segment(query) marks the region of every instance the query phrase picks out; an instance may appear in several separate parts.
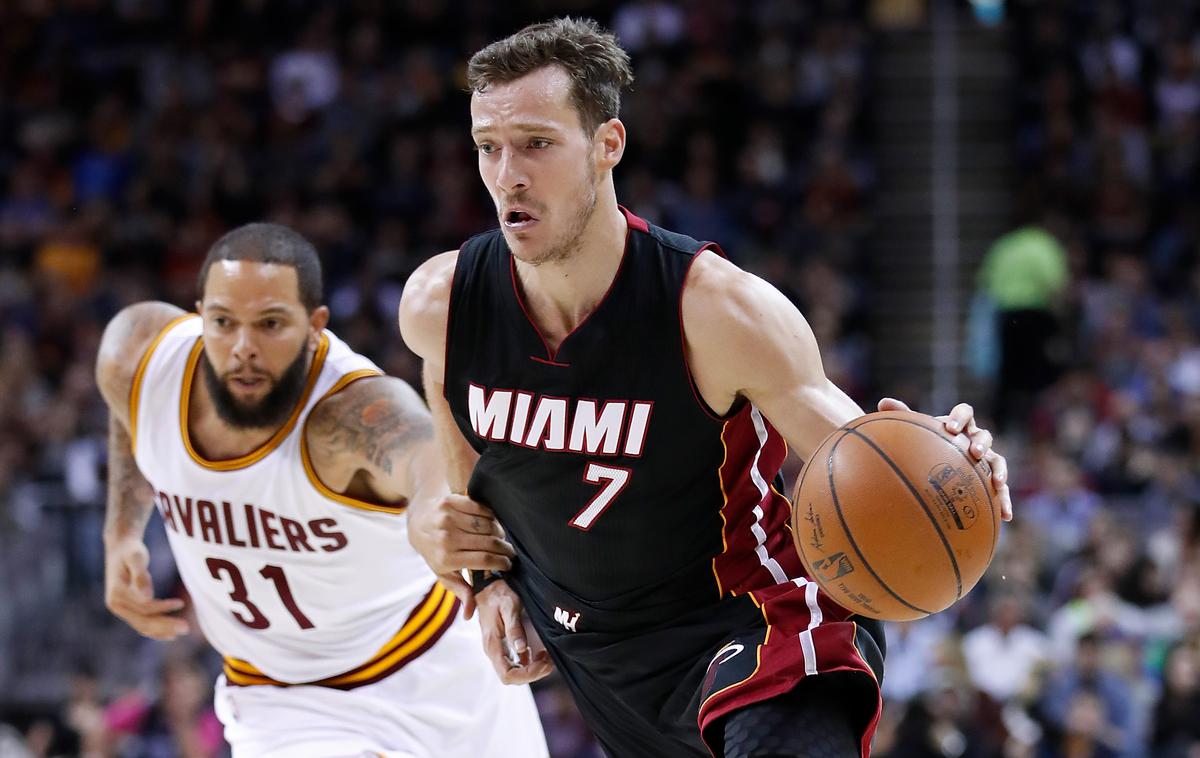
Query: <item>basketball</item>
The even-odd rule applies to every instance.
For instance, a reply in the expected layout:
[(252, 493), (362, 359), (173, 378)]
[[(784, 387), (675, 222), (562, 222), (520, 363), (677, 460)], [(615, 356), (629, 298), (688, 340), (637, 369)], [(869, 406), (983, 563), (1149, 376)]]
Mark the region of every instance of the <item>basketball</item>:
[(1000, 522), (1000, 503), (993, 500), (990, 466), (971, 457), (944, 429), (942, 421), (914, 412), (891, 411), (868, 414), (840, 428), (824, 440), (805, 465), (793, 496), (792, 527), (796, 547), (810, 576), (839, 604), (856, 613), (877, 619), (897, 621), (918, 619), (947, 608), (970, 591), (988, 567), (996, 548)]

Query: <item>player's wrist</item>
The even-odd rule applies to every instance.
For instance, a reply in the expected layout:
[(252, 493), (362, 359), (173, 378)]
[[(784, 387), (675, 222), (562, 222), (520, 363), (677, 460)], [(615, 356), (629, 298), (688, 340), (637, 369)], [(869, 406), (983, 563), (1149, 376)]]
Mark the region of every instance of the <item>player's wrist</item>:
[(141, 543), (143, 540), (143, 534), (127, 529), (107, 529), (102, 532), (102, 542), (105, 546), (110, 548), (127, 545), (131, 543)]

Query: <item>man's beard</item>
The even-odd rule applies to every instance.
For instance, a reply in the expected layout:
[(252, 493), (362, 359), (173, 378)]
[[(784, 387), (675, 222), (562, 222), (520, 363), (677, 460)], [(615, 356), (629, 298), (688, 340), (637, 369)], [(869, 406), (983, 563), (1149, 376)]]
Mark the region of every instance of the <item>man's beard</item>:
[(237, 429), (259, 429), (281, 426), (291, 414), (304, 391), (307, 375), (308, 346), (302, 345), (300, 352), (263, 398), (252, 405), (247, 406), (236, 398), (221, 379), (207, 356), (202, 354), (202, 370), (205, 384), (220, 420)]
[(581, 246), (583, 234), (594, 213), (597, 203), (597, 176), (594, 167), (590, 163), (585, 189), (585, 200), (567, 228), (559, 238), (551, 243), (544, 252), (535, 259), (523, 261), (529, 265), (536, 266), (565, 260)]

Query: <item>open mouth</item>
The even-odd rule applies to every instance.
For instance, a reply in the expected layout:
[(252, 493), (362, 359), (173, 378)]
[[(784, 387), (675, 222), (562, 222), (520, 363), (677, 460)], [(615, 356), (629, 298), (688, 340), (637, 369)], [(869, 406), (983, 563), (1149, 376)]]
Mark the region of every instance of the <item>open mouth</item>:
[(522, 210), (508, 210), (503, 217), (503, 222), (505, 227), (513, 230), (520, 230), (525, 229), (537, 223), (538, 219), (526, 211)]

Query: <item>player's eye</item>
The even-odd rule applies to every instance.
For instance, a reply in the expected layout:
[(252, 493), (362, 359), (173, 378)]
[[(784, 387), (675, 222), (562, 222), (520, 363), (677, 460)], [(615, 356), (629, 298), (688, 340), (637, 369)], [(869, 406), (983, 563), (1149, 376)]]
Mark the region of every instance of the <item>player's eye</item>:
[(486, 155), (490, 155), (495, 152), (496, 146), (490, 143), (480, 143), (475, 145), (475, 150), (480, 153)]
[(218, 316), (213, 319), (213, 323), (219, 328), (223, 329), (227, 328), (230, 324), (230, 320), (223, 316)]
[(277, 319), (267, 319), (262, 322), (263, 327), (269, 330), (275, 330), (282, 326), (282, 322)]
[(543, 138), (535, 138), (529, 141), (529, 147), (533, 149), (544, 149), (550, 146), (551, 142), (548, 140)]

